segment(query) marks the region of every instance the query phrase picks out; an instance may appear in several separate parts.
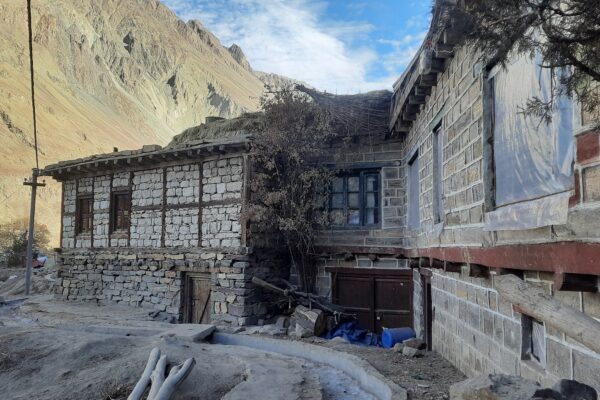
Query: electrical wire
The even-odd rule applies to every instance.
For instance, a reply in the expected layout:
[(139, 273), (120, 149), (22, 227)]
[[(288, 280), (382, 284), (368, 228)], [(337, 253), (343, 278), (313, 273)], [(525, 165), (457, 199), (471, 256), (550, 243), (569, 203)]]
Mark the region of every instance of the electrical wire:
[(34, 74), (33, 47), (32, 28), (32, 19), (31, 4), (31, 0), (27, 0), (28, 23), (29, 39), (28, 37), (29, 44), (30, 68), (31, 90), (32, 111), (33, 117), (33, 125), (34, 145), (35, 153), (36, 169), (39, 169), (38, 143), (37, 136), (36, 110), (35, 105), (35, 97)]

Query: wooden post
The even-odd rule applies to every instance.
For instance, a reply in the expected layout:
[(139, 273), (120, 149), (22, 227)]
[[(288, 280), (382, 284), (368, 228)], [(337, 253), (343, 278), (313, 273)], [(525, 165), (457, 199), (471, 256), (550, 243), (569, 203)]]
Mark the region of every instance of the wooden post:
[(535, 318), (563, 332), (567, 335), (586, 346), (593, 351), (600, 353), (600, 342), (598, 338), (600, 334), (600, 322), (574, 308), (567, 306), (552, 297), (542, 288), (524, 281), (513, 275), (495, 276), (494, 285), (500, 296), (515, 306), (518, 311)]
[(40, 183), (36, 182), (39, 175), (39, 170), (35, 167), (32, 171), (32, 176), (31, 181), (25, 181), (23, 185), (31, 186), (31, 197), (30, 212), (28, 233), (28, 237), (26, 259), (25, 295), (29, 295), (30, 291), (32, 270), (33, 254), (32, 255), (34, 237), (35, 221), (35, 212), (37, 192), (37, 186), (46, 186), (44, 182)]

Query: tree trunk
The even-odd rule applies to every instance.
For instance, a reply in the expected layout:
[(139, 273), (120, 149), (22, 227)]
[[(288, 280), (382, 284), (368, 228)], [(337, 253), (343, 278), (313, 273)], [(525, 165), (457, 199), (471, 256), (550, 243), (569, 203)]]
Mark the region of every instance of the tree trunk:
[(127, 400), (140, 400), (146, 388), (150, 382), (152, 372), (154, 369), (160, 357), (160, 348), (154, 348), (151, 352), (147, 363), (142, 375), (140, 379), (137, 383), (129, 396)]
[(526, 282), (513, 275), (503, 275), (495, 277), (494, 286), (501, 297), (513, 304), (518, 311), (535, 318), (563, 332), (568, 336), (583, 344), (593, 351), (600, 352), (600, 342), (598, 338), (600, 334), (600, 323), (586, 314), (564, 304), (548, 295), (544, 289)]
[(298, 305), (293, 313), (292, 317), (298, 324), (304, 328), (309, 330), (316, 336), (320, 336), (326, 329), (326, 320), (325, 315), (322, 310), (316, 309), (310, 309), (301, 305)]

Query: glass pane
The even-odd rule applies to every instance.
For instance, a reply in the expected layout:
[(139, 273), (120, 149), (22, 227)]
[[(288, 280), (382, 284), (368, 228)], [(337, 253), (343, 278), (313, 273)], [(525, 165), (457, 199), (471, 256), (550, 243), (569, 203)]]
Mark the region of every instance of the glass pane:
[(376, 205), (376, 197), (375, 193), (367, 193), (367, 199), (366, 206), (369, 207), (375, 207)]
[(358, 192), (359, 190), (359, 177), (357, 176), (351, 176), (353, 177), (348, 177), (348, 191), (351, 192)]
[(344, 214), (343, 210), (333, 210), (331, 213), (331, 220), (333, 225), (342, 225), (345, 223), (344, 218)]
[(378, 191), (378, 184), (377, 186), (378, 181), (377, 177), (372, 175), (366, 177), (366, 191), (369, 192), (374, 192)]
[(348, 212), (348, 216), (347, 223), (350, 225), (359, 225), (360, 223), (360, 221), (359, 210), (349, 210)]
[(335, 194), (333, 195), (332, 196), (332, 208), (343, 208), (344, 206), (344, 195), (342, 194)]
[(359, 197), (359, 193), (350, 193), (348, 196), (348, 207), (351, 208), (359, 208), (360, 204)]
[(343, 192), (344, 178), (342, 177), (335, 177), (333, 183), (333, 192)]
[(377, 223), (375, 216), (375, 209), (366, 209), (366, 224), (373, 224)]

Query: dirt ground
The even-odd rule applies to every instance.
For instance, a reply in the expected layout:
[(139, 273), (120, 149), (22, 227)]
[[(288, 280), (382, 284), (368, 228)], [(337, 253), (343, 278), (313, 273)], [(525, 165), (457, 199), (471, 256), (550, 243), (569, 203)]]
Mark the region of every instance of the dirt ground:
[[(314, 343), (353, 354), (366, 360), (381, 373), (408, 391), (409, 399), (432, 400), (448, 399), (449, 387), (453, 384), (463, 380), (467, 377), (459, 371), (436, 352), (426, 352), (424, 356), (416, 358), (407, 357), (390, 349), (367, 347), (345, 344), (334, 344), (327, 342), (321, 343)], [(314, 342), (321, 342), (317, 338)]]
[[(125, 399), (141, 373), (150, 350), (156, 346), (167, 352), (175, 363), (193, 355), (199, 363), (176, 399), (297, 399), (319, 398), (306, 395), (322, 391), (323, 386), (347, 385), (349, 389), (354, 383), (337, 376), (336, 372), (307, 361), (244, 348), (243, 353), (231, 346), (182, 343), (160, 339), (157, 333), (170, 329), (173, 325), (150, 320), (147, 310), (122, 306), (58, 301), (49, 294), (35, 294), (26, 301), (14, 303), (0, 308), (0, 386), (11, 394), (5, 399), (102, 399)], [(448, 398), (449, 385), (466, 378), (461, 373), (435, 352), (427, 352), (424, 357), (410, 358), (388, 349), (352, 345), (338, 340), (330, 341), (318, 338), (304, 339), (310, 343), (350, 353), (366, 360), (381, 373), (408, 391), (409, 399), (439, 400)], [(5, 283), (0, 282), (0, 291), (8, 300), (18, 298), (23, 289), (21, 273), (11, 270), (3, 276)], [(34, 278), (34, 291), (45, 292), (51, 283), (51, 271), (40, 271)], [(329, 398), (342, 400), (367, 399), (367, 395), (354, 388), (332, 394)], [(265, 386), (289, 387), (289, 394), (271, 391), (267, 396), (263, 392)]]

